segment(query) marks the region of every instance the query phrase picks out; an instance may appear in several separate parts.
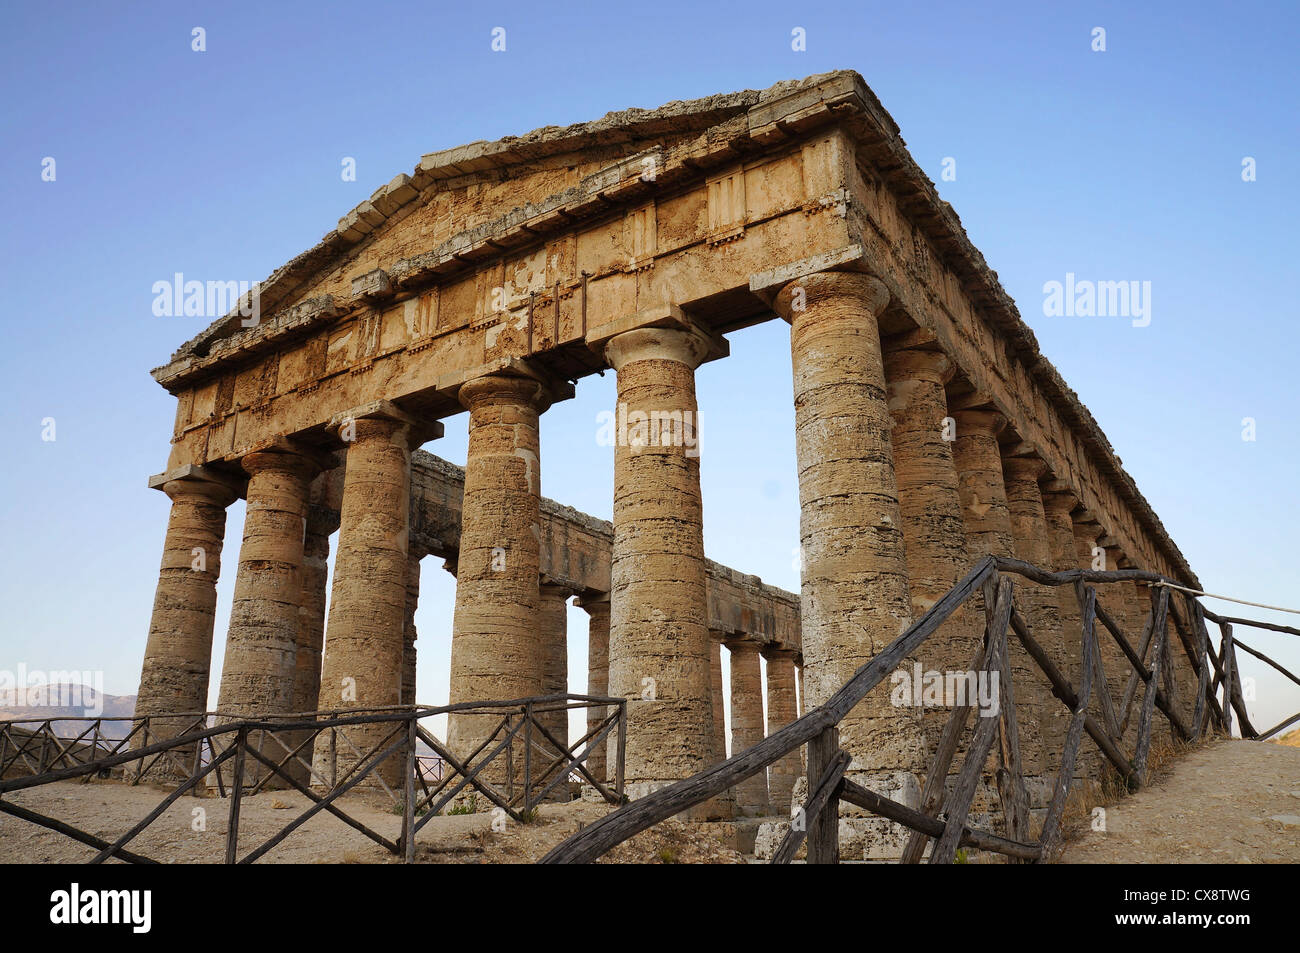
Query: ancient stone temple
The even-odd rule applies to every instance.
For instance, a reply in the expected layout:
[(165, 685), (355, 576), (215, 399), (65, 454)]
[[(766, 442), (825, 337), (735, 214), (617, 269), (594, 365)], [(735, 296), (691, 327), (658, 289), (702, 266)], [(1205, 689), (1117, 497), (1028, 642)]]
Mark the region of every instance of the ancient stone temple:
[[(1054, 568), (1146, 567), (1195, 585), (1195, 577), (1090, 415), (1051, 365), (950, 207), (910, 157), (891, 118), (855, 72), (605, 116), (603, 120), (432, 153), (342, 217), (317, 245), (275, 271), (248, 306), (198, 334), (152, 374), (178, 401), (168, 462), (151, 483), (173, 500), (137, 712), (199, 711), (205, 707), (226, 506), (242, 495), (248, 510), (239, 556), (218, 709), (240, 715), (394, 705), (414, 701), (414, 610), (422, 555), (438, 555), (456, 575), (450, 702), (514, 698), (584, 687), (582, 673), (565, 672), (564, 602), (574, 596), (590, 616), (588, 691), (630, 698), (626, 772), (632, 796), (695, 773), (724, 756), (721, 693), (730, 691), (732, 750), (742, 750), (826, 699), (942, 595), (982, 554), (1006, 555)], [(704, 557), (695, 369), (729, 354), (728, 337), (770, 319), (788, 322), (801, 515), (802, 580), (798, 600)], [(539, 418), (590, 375), (610, 370), (618, 377), (612, 526), (543, 498)], [(898, 792), (914, 791), (943, 723), (878, 694), (839, 725), (856, 774)], [(1070, 592), (1043, 591), (1028, 620), (1068, 675), (1079, 649)], [(1027, 764), (1042, 772), (1061, 725), (1052, 700), (1026, 691), (1015, 697)], [(746, 814), (788, 809), (798, 758), (737, 790), (734, 809)], [(927, 646), (926, 669), (967, 669), (981, 634), (973, 617)], [(449, 426), (469, 426), (469, 453), (463, 472), (417, 450)], [(471, 718), (451, 719), (452, 749), (471, 751), (486, 729)], [(1147, 592), (1134, 585), (1127, 619), (1137, 619)], [(1187, 668), (1175, 670), (1182, 703), (1191, 699)], [(721, 684), (721, 649), (730, 652), (730, 686)], [(326, 580), (325, 561), (334, 532), (334, 579)]]

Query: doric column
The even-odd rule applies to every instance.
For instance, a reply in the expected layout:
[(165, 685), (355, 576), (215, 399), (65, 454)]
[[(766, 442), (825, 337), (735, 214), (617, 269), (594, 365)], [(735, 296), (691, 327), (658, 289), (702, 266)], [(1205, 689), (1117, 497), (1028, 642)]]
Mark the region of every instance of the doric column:
[[(1132, 647), (1140, 653), (1141, 636), (1149, 609), (1149, 600), (1137, 601), (1136, 583), (1131, 582), (1106, 583), (1098, 587), (1098, 598), (1118, 624)], [(1116, 705), (1120, 705), (1129, 678), (1133, 671), (1132, 664), (1103, 625), (1101, 634), (1104, 638), (1102, 656), (1106, 664), (1108, 679)], [(1105, 551), (1105, 570), (1112, 571), (1127, 568), (1129, 562), (1122, 548), (1106, 535), (1097, 542)], [(1136, 718), (1131, 717), (1126, 737), (1131, 741), (1136, 739)], [(1125, 714), (1118, 706), (1117, 714), (1122, 722)]]
[(725, 640), (725, 633), (710, 629), (710, 679), (714, 728), (712, 761), (716, 763), (727, 759), (724, 695), (725, 690), (721, 664), (722, 647)]
[[(862, 666), (906, 630), (912, 619), (877, 318), (890, 299), (882, 282), (862, 274), (826, 272), (803, 278), (781, 289), (773, 306), (790, 323), (800, 508), (802, 646), (805, 668), (806, 710), (825, 703)], [(923, 760), (923, 743), (914, 717), (890, 705), (887, 691), (871, 692), (839, 725), (841, 746), (854, 757), (853, 770), (867, 772), (910, 770)]]
[(953, 415), (956, 426), (956, 438), (953, 444), (953, 455), (959, 478), (959, 492), (962, 503), (968, 553), (972, 560), (988, 555), (1009, 557), (1015, 555), (1009, 511), (1004, 481), (998, 435), (1007, 422), (1000, 413), (990, 410), (957, 410)]
[(629, 699), (626, 774), (630, 796), (640, 796), (668, 782), (687, 777), (708, 766), (713, 754), (713, 711), (711, 700), (694, 370), (714, 344), (707, 335), (678, 316), (675, 327), (652, 327), (622, 332), (603, 343), (604, 356), (617, 372), (617, 416), (629, 423), (627, 439), (619, 439), (615, 447), (609, 692)]
[[(313, 507), (309, 510), (303, 546), (299, 627), (296, 654), (293, 712), (315, 711), (318, 702), (328, 591), (328, 574), (329, 536), (337, 526), (331, 526), (319, 509)], [(323, 474), (318, 481), (329, 475)]]
[[(543, 662), (539, 637), (540, 453), (538, 430), (540, 413), (552, 403), (553, 392), (544, 381), (526, 374), (502, 372), (473, 379), (459, 387), (458, 399), (469, 411), (469, 432), (451, 655), (450, 700), (452, 704), (520, 698), (542, 694)], [(496, 725), (497, 716), (454, 715), (449, 718), (449, 745), (453, 752), (464, 757), (479, 747)], [(489, 774), (498, 781), (505, 775)]]
[[(1035, 455), (1003, 458), (1003, 469), (1016, 558), (1035, 566), (1050, 569), (1052, 564), (1051, 543), (1039, 481), (1047, 469), (1045, 463)], [(1052, 695), (1045, 675), (1023, 650), (1018, 640), (1013, 639), (1017, 651), (1011, 657), (1023, 661), (1024, 681), (1016, 686), (1017, 709), (1025, 708), (1027, 718), (1036, 722), (1040, 730), (1042, 748), (1026, 759), (1026, 770), (1041, 775), (1049, 775), (1059, 763), (1065, 740), (1068, 712)], [(1017, 578), (1021, 596), (1021, 611), (1038, 643), (1048, 646), (1059, 645), (1061, 628), (1058, 598), (1054, 589)]]
[(425, 554), (423, 550), (412, 545), (409, 550), (407, 560), (406, 593), (403, 633), (403, 654), (400, 705), (413, 705), (417, 703), (417, 679), (416, 675), (417, 655), (416, 643), (418, 635), (415, 619), (419, 598), (421, 570), (421, 559)]
[[(1098, 545), (1101, 528), (1093, 516), (1086, 510), (1075, 510), (1073, 515), (1077, 565), (1085, 569), (1113, 569), (1108, 557)], [(1100, 658), (1103, 662), (1112, 703), (1118, 711), (1129, 666), (1110, 634), (1098, 620), (1095, 627)], [(1116, 584), (1096, 584), (1098, 603), (1108, 611), (1123, 603), (1114, 595), (1118, 591)]]
[[(409, 537), (410, 458), (412, 449), (442, 434), (441, 424), (416, 420), (389, 402), (377, 402), (337, 416), (331, 421), (347, 447), (339, 531), (323, 661), (319, 710), (400, 705), (407, 592)], [(363, 756), (368, 760), (372, 748), (380, 745), (396, 726), (382, 721), (338, 729), (345, 737), (330, 745), (318, 738), (314, 755), (315, 772), (328, 781), (342, 776)], [(390, 786), (400, 780), (403, 758), (394, 755), (380, 766), (380, 774)]]
[[(750, 641), (732, 641), (727, 644), (730, 651), (731, 747), (733, 754), (741, 752), (762, 741), (764, 734), (764, 720), (761, 676), (758, 644)], [(766, 772), (761, 771), (737, 785), (734, 790), (737, 810), (743, 816), (760, 816), (768, 813), (768, 792)]]
[[(955, 412), (956, 434), (953, 449), (958, 472), (968, 552), (973, 560), (988, 554), (1010, 557), (1016, 554), (998, 437), (1006, 422), (1002, 414), (986, 409), (967, 409)], [(1040, 768), (1042, 742), (1037, 709), (1032, 703), (1035, 666), (1013, 635), (1008, 633), (1009, 667), (1016, 695), (1016, 714), (1023, 766), (1027, 775), (1037, 774)], [(1023, 607), (1026, 587), (1020, 578), (1012, 580), (1019, 592), (1016, 603)]]
[[(1077, 497), (1053, 479), (1042, 486), (1044, 511), (1047, 523), (1051, 568), (1057, 572), (1077, 568), (1077, 554), (1071, 512), (1077, 504)], [(1075, 686), (1080, 685), (1081, 617), (1074, 586), (1058, 586), (1055, 590), (1060, 621), (1060, 640), (1045, 645), (1063, 675)]]
[[(541, 695), (566, 694), (568, 690), (567, 629), (567, 601), (573, 590), (563, 586), (543, 582), (539, 587), (538, 633), (541, 656)], [(568, 714), (566, 710), (559, 709), (540, 714), (538, 720), (558, 741), (568, 744)], [(543, 742), (548, 760), (561, 754), (548, 742)], [(567, 787), (562, 793), (567, 794)]]
[[(953, 364), (944, 353), (931, 350), (893, 350), (885, 353), (885, 370), (893, 428), (891, 433), (913, 613), (918, 618), (951, 589), (969, 569), (973, 562), (967, 555), (959, 482), (952, 451), (952, 432), (944, 423), (949, 416), (944, 386), (953, 373)], [(899, 667), (910, 676), (916, 661), (927, 671), (967, 671), (981, 642), (982, 626), (967, 606), (954, 613), (919, 649), (916, 658), (905, 660)], [(925, 732), (925, 760), (916, 769), (926, 772), (952, 710), (945, 708), (917, 709)], [(964, 738), (974, 729), (969, 724)]]
[[(608, 660), (610, 617), (609, 593), (596, 593), (579, 597), (576, 604), (588, 613), (588, 674), (587, 695), (609, 697), (608, 687)], [(587, 763), (588, 770), (597, 780), (608, 781), (607, 760), (607, 741), (595, 744)], [(592, 731), (611, 712), (605, 708), (590, 706), (587, 710), (588, 732)], [(611, 732), (610, 737), (615, 737), (617, 733)]]
[[(206, 711), (216, 599), (227, 507), (239, 495), (234, 480), (191, 467), (182, 478), (155, 478), (149, 484), (163, 490), (172, 502), (135, 709), (137, 717), (165, 713), (198, 713)], [(151, 719), (150, 740), (179, 734), (196, 719)]]
[[(796, 707), (794, 652), (774, 648), (766, 651), (767, 723), (766, 733), (768, 737), (797, 719)], [(792, 793), (795, 781), (804, 771), (799, 751), (795, 750), (768, 768), (768, 791), (772, 813), (783, 816), (790, 815)]]
[[(328, 575), (329, 537), (338, 527), (336, 490), (341, 490), (341, 479), (335, 479), (335, 471), (327, 471), (313, 480), (309, 493), (310, 501), (303, 544), (299, 622), (296, 650), (292, 711), (298, 713), (315, 711), (318, 706), (328, 593)], [(300, 781), (307, 783), (310, 774), (304, 766), (313, 763), (314, 739), (308, 739), (309, 731), (297, 735), (294, 746), (307, 739), (298, 756), (302, 762), (295, 761), (289, 767)]]
[[(278, 446), (244, 455), (240, 463), (249, 476), (243, 539), (235, 585), (218, 702), (220, 712), (240, 716), (289, 713), (294, 711), (297, 658), (302, 606), (302, 571), (311, 481), (322, 470), (318, 456)], [(262, 752), (278, 761), (286, 754), (272, 741)]]

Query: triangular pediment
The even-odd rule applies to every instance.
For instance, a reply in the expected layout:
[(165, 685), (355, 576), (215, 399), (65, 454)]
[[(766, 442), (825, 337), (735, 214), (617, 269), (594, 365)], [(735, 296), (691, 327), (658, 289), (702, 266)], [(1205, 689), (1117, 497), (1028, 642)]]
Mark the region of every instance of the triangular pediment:
[[(490, 236), (515, 219), (524, 221), (570, 203), (576, 196), (595, 195), (635, 173), (652, 172), (659, 157), (737, 119), (743, 132), (747, 115), (756, 107), (811, 91), (854, 89), (867, 92), (862, 79), (850, 70), (782, 82), (761, 91), (749, 90), (669, 103), (654, 109), (624, 109), (586, 123), (539, 128), (523, 135), (470, 143), (422, 156), (410, 174), (402, 172), (340, 218), (320, 242), (275, 270), (258, 288), (257, 308), (260, 320), (272, 315), (318, 315), (352, 293), (351, 279), (393, 262), (436, 261), (474, 244), (476, 236)], [(173, 354), (172, 365), (192, 357), (205, 358), (215, 345), (249, 327), (247, 300), (242, 298), (239, 306), (185, 343)]]

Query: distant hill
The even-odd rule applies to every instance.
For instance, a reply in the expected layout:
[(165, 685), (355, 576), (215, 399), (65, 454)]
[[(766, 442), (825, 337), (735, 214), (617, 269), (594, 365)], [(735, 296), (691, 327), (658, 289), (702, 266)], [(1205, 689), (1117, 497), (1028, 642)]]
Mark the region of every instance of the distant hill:
[[(55, 698), (78, 698), (84, 705), (70, 706), (44, 705), (14, 705), (14, 692), (0, 692), (0, 720), (27, 719), (54, 719), (54, 731), (61, 737), (74, 737), (89, 726), (88, 722), (59, 720), (93, 716), (114, 717), (131, 717), (134, 711), (137, 696), (116, 696), (105, 693), (97, 695), (90, 687), (59, 685), (48, 690), (48, 695)], [(130, 729), (130, 722), (104, 722), (101, 735), (112, 738), (125, 737)]]
[(1300, 747), (1300, 728), (1284, 736), (1274, 739), (1275, 743), (1288, 746), (1296, 747)]

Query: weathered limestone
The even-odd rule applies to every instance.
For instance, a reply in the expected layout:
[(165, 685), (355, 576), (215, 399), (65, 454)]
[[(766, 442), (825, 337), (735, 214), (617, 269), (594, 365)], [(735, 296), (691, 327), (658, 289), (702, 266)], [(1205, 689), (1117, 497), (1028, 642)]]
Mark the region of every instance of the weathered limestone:
[[(940, 350), (903, 349), (887, 351), (884, 362), (892, 424), (891, 439), (898, 489), (913, 615), (918, 618), (955, 585), (969, 568), (958, 476), (953, 457), (945, 385), (952, 376), (953, 364)], [(946, 622), (922, 647), (920, 658), (906, 660), (901, 667), (910, 676), (913, 664), (919, 662), (925, 671), (966, 671), (981, 644), (982, 628), (974, 614), (963, 608)], [(925, 729), (927, 768), (952, 709), (944, 707), (919, 711)], [(963, 735), (968, 738), (976, 720), (971, 718)]]
[[(588, 674), (587, 695), (610, 697), (608, 691), (608, 662), (610, 605), (608, 593), (580, 596), (575, 603), (588, 613)], [(595, 745), (586, 763), (588, 769), (597, 780), (607, 781), (607, 744), (603, 742)], [(592, 731), (610, 713), (609, 709), (592, 706), (587, 709), (588, 732)]]
[(713, 738), (712, 761), (716, 763), (724, 760), (728, 757), (727, 753), (724, 696), (724, 683), (721, 664), (721, 655), (726, 634), (710, 629), (710, 678), (714, 731)]
[[(442, 435), (441, 425), (419, 422), (393, 405), (381, 402), (348, 412), (333, 422), (347, 447), (339, 535), (322, 670), (319, 710), (384, 707), (400, 705), (408, 578), (410, 453), (422, 440)], [(336, 745), (336, 761), (322, 743), (315, 745), (314, 770), (326, 780), (341, 776), (394, 731), (389, 723), (371, 723), (340, 729), (348, 743)], [(380, 776), (392, 786), (403, 768), (401, 757), (390, 757), (379, 766)]]
[[(313, 481), (309, 492), (310, 504), (306, 520), (301, 571), (299, 624), (296, 647), (292, 710), (295, 714), (315, 711), (318, 704), (327, 607), (329, 536), (338, 526), (337, 516), (329, 509), (332, 474), (328, 470)], [(314, 755), (314, 739), (305, 731), (296, 735), (290, 743), (298, 752), (298, 757), (287, 765), (289, 772), (302, 783), (308, 783), (309, 773), (306, 766), (312, 763)]]
[[(348, 487), (323, 678), (319, 656), (327, 536), (310, 525), (302, 546), (296, 634), (289, 644), (287, 608), (244, 599), (294, 656), (291, 708), (331, 708), (413, 701), (416, 550), (459, 562), (451, 701), (483, 701), (564, 688), (554, 637), (561, 627), (538, 578), (586, 596), (610, 591), (610, 610), (591, 614), (589, 687), (631, 699), (628, 776), (633, 797), (722, 758), (720, 661), (706, 628), (757, 647), (769, 658), (769, 722), (784, 720), (786, 653), (802, 652), (809, 665), (807, 709), (821, 703), (930, 605), (984, 552), (1077, 562), (1064, 510), (1037, 496), (1036, 479), (1000, 465), (997, 427), (972, 424), (970, 414), (1004, 414), (1017, 438), (1009, 456), (1037, 455), (1096, 525), (1094, 534), (1193, 585), (1196, 579), (1092, 419), (1047, 360), (957, 218), (907, 152), (896, 128), (857, 74), (844, 72), (653, 110), (431, 154), (345, 216), (322, 243), (277, 271), (259, 292), (264, 319), (248, 328), (234, 311), (182, 347), (154, 377), (179, 399), (167, 468), (230, 470), (279, 439), (319, 446), (347, 410), (389, 400), (432, 420), (470, 409), (471, 452), (464, 480), (447, 467), (424, 472), (408, 535), (397, 541), (403, 465), (373, 432), (347, 451)], [(693, 369), (726, 349), (724, 336), (771, 318), (775, 310), (790, 321), (803, 553), (802, 607), (808, 646), (788, 595), (703, 559)], [(616, 450), (614, 526), (539, 500), (537, 417), (567, 384), (614, 366), (621, 414), (659, 414), (657, 429), (634, 428)], [(894, 710), (879, 690), (839, 727), (859, 779), (909, 798), (948, 711)], [(211, 580), (161, 580), (141, 692), (142, 711), (180, 679), (186, 696), (203, 698), (211, 630)], [(928, 669), (966, 667), (980, 631), (978, 612), (954, 618), (918, 652)], [(1044, 683), (1013, 640), (1022, 739), (1031, 772), (1041, 713), (1031, 697)], [(1063, 659), (1071, 654), (1045, 608), (1021, 603), (1040, 640)], [(193, 585), (199, 613), (175, 627), (165, 618)], [(472, 718), (452, 719), (452, 749), (477, 746)], [(955, 449), (939, 435), (942, 419), (959, 418)], [(170, 539), (164, 576), (187, 563)], [(240, 578), (271, 579), (275, 573), (249, 563)], [(1056, 618), (1068, 621), (1067, 589), (1057, 590)], [(253, 631), (236, 618), (237, 657)], [(658, 441), (664, 420), (684, 441)], [(881, 360), (881, 336), (900, 353)], [(274, 665), (256, 677), (285, 681)], [(771, 797), (785, 797), (772, 767)]]
[[(861, 274), (825, 272), (809, 276), (783, 287), (773, 306), (791, 325), (802, 565), (801, 595), (806, 709), (824, 703), (856, 671), (904, 631), (912, 620), (877, 319), (890, 297), (882, 282)], [(875, 692), (866, 697), (839, 725), (841, 746), (852, 755), (854, 771), (919, 770), (924, 761), (924, 745), (915, 720), (889, 705), (887, 693)]]
[[(1134, 583), (1122, 582), (1102, 585), (1098, 593), (1099, 602), (1109, 611), (1134, 649), (1140, 651), (1141, 636), (1149, 606), (1149, 599), (1136, 600), (1137, 592)], [(1122, 702), (1124, 691), (1133, 668), (1129, 660), (1112, 636), (1103, 626), (1104, 645), (1102, 655), (1107, 667), (1107, 675), (1117, 706)], [(1112, 571), (1124, 568), (1129, 562), (1122, 548), (1104, 536), (1098, 542), (1105, 552), (1105, 569)], [(1131, 716), (1125, 735), (1130, 742), (1135, 741), (1137, 719)], [(1123, 722), (1124, 714), (1122, 708), (1117, 707), (1117, 715)]]
[[(1016, 557), (1035, 566), (1050, 566), (1052, 562), (1051, 542), (1039, 481), (1046, 471), (1045, 463), (1037, 456), (1016, 456), (1003, 458), (1003, 471)], [(1025, 679), (1016, 685), (1018, 711), (1022, 702), (1039, 729), (1043, 747), (1040, 753), (1037, 774), (1052, 776), (1059, 764), (1068, 725), (1068, 712), (1052, 695), (1047, 678), (1025, 653), (1017, 640), (1013, 640), (1022, 653), (1018, 656), (1025, 664)], [(1061, 621), (1057, 593), (1053, 589), (1020, 579), (1016, 579), (1022, 596), (1021, 609), (1036, 640), (1047, 646), (1060, 644)]]
[(301, 571), (301, 591), (298, 635), (295, 656), (295, 673), (292, 710), (296, 713), (314, 711), (318, 702), (325, 629), (328, 589), (329, 535), (336, 527), (331, 525), (317, 509), (313, 508), (308, 513)]
[(418, 636), (415, 618), (419, 600), (422, 550), (412, 546), (408, 551), (406, 585), (406, 595), (403, 632), (403, 649), (400, 705), (413, 705), (417, 703), (417, 650), (416, 643)]
[[(568, 694), (567, 626), (567, 600), (572, 593), (567, 587), (551, 584), (540, 584), (539, 589), (538, 632), (541, 660), (541, 695)], [(537, 719), (558, 741), (568, 744), (568, 712), (560, 709), (541, 713)], [(547, 757), (557, 757), (560, 753), (550, 743), (542, 742)]]
[(694, 370), (713, 344), (706, 335), (687, 326), (634, 330), (604, 342), (604, 355), (617, 372), (617, 396), (620, 412), (676, 416), (677, 436), (664, 427), (615, 447), (609, 692), (629, 698), (626, 774), (630, 796), (638, 796), (674, 780), (688, 777), (710, 764), (714, 750), (699, 464), (696, 454)]
[[(1079, 568), (1072, 513), (1078, 502), (1077, 497), (1054, 478), (1041, 485), (1053, 568), (1057, 571)], [(1060, 621), (1060, 639), (1045, 646), (1063, 675), (1076, 689), (1081, 684), (1082, 618), (1074, 586), (1060, 586), (1055, 589)], [(1092, 744), (1081, 744), (1076, 761), (1075, 778), (1096, 777), (1100, 762), (1100, 755)]]
[[(203, 471), (190, 470), (184, 477), (162, 480), (156, 484), (172, 501), (135, 711), (140, 716), (162, 713), (196, 713), (206, 711), (218, 579), (227, 508), (239, 494), (234, 481)], [(194, 719), (152, 719), (151, 735), (166, 737), (183, 731)]]
[[(793, 652), (776, 649), (765, 652), (766, 666), (767, 707), (766, 720), (768, 737), (798, 718), (795, 688), (795, 656)], [(772, 813), (784, 816), (790, 815), (793, 788), (796, 780), (805, 772), (800, 753), (796, 750), (773, 764), (767, 771), (768, 794)]]
[[(955, 412), (956, 438), (953, 445), (954, 459), (958, 472), (968, 552), (972, 560), (988, 554), (1010, 557), (1016, 555), (998, 437), (1006, 422), (1001, 413), (975, 408)], [(1014, 636), (1008, 636), (1009, 666), (1016, 694), (1015, 705), (1022, 760), (1027, 776), (1039, 775), (1042, 767), (1042, 734), (1030, 684), (1033, 679), (1042, 677)], [(1017, 578), (1013, 583), (1023, 592), (1022, 581)]]
[[(539, 511), (540, 487), (539, 414), (550, 405), (553, 395), (545, 382), (530, 375), (497, 373), (469, 381), (459, 388), (459, 400), (469, 412), (469, 437), (452, 640), (450, 702), (503, 700), (541, 695), (543, 674), (538, 612), (539, 594)], [(449, 746), (460, 757), (470, 754), (486, 739), (498, 720), (493, 716), (454, 715), (449, 718)]]
[[(1103, 548), (1098, 545), (1101, 528), (1094, 518), (1085, 510), (1076, 510), (1073, 515), (1077, 565), (1081, 568), (1111, 568)], [(1098, 656), (1103, 663), (1111, 701), (1118, 716), (1122, 717), (1119, 708), (1124, 688), (1126, 674), (1129, 666), (1108, 630), (1098, 621), (1096, 631), (1099, 652)], [(1098, 603), (1108, 611), (1122, 604), (1116, 598), (1114, 584), (1098, 586)]]
[[(731, 745), (732, 754), (743, 751), (761, 741), (764, 736), (763, 694), (758, 647), (755, 643), (747, 641), (733, 641), (728, 643), (730, 655)], [(760, 816), (769, 813), (769, 803), (766, 771), (755, 774), (734, 788), (737, 811), (744, 816)]]
[[(290, 450), (274, 449), (248, 454), (240, 461), (249, 478), (243, 541), (237, 574), (217, 709), (232, 716), (289, 714), (294, 710), (297, 648), (301, 626), (302, 597), (301, 580), (310, 485), (320, 468), (310, 456)], [(263, 753), (278, 759), (284, 754), (273, 742)]]

